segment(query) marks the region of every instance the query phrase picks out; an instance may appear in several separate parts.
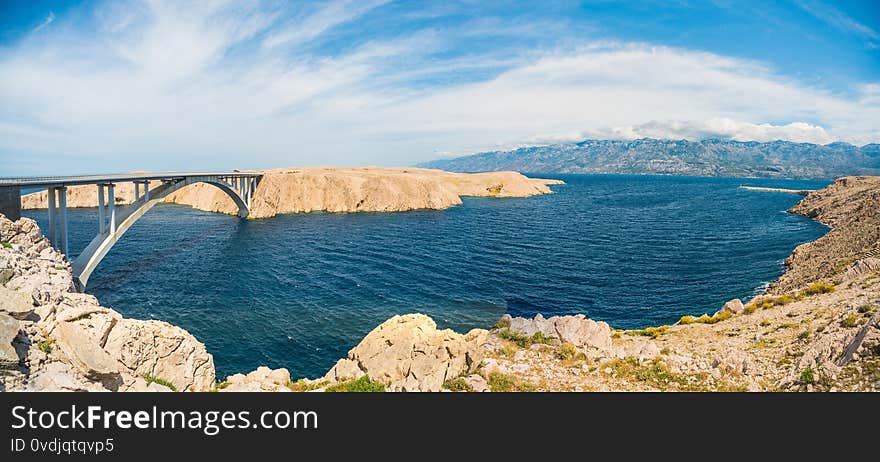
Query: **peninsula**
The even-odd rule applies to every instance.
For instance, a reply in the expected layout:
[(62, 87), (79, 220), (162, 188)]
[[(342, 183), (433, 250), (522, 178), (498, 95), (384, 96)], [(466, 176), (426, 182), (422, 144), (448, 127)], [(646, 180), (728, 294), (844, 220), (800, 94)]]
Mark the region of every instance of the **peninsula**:
[[(561, 184), (561, 181), (530, 178), (513, 171), (471, 174), (453, 173), (430, 169), (412, 168), (356, 167), (350, 168), (313, 167), (309, 168), (285, 168), (260, 171), (263, 175), (254, 195), (249, 218), (268, 218), (284, 213), (325, 212), (395, 212), (420, 209), (442, 209), (461, 204), (462, 196), (489, 197), (524, 197), (551, 193), (548, 185)], [(236, 215), (239, 209), (228, 196), (213, 186), (196, 183), (166, 197), (165, 202), (189, 205), (202, 210)], [(97, 207), (97, 191), (91, 186), (73, 186), (68, 189), (67, 207)], [(47, 208), (47, 193), (43, 191), (22, 196), (22, 209)], [(122, 205), (131, 203), (135, 194), (133, 183), (121, 183), (117, 186), (116, 203)], [(159, 186), (157, 180), (151, 187)]]
[[(811, 192), (789, 211), (828, 223), (833, 229), (817, 241), (799, 246), (786, 261), (786, 272), (761, 295), (745, 302), (733, 299), (720, 307), (703, 307), (669, 325), (624, 331), (580, 315), (528, 319), (503, 316), (492, 329), (476, 329), (464, 334), (437, 328), (433, 320), (422, 314), (395, 316), (378, 326), (322, 377), (292, 381), (289, 370), (262, 368), (220, 379), (215, 376), (213, 357), (198, 340), (184, 330), (163, 322), (126, 319), (89, 295), (74, 293), (69, 263), (51, 247), (34, 222), (26, 218), (13, 222), (0, 215), (0, 373), (0, 390), (305, 391), (623, 391), (629, 390), (758, 391), (877, 391), (880, 384), (880, 177), (845, 177), (819, 191)], [(457, 185), (456, 193), (479, 192), (495, 181)], [(275, 205), (276, 212), (293, 208), (288, 205)]]

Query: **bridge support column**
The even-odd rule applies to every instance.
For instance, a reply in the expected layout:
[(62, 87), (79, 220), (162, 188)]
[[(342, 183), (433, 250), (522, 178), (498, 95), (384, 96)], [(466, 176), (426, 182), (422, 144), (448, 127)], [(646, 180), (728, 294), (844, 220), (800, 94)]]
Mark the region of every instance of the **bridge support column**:
[(107, 184), (108, 192), (108, 198), (109, 220), (109, 230), (110, 234), (114, 234), (116, 231), (116, 222), (115, 199), (115, 184), (110, 183)]
[(47, 201), (49, 225), (48, 236), (51, 244), (53, 248), (58, 249), (57, 225), (58, 227), (56, 214), (57, 204), (57, 197), (56, 188), (50, 186), (47, 190)]
[(254, 178), (252, 177), (247, 180), (248, 182), (247, 200), (246, 201), (248, 208), (250, 208), (251, 207), (252, 199), (255, 187), (254, 182)]
[(134, 197), (132, 202), (135, 202), (139, 200), (140, 196), (140, 182), (136, 181), (134, 181), (134, 191), (135, 189)]
[(13, 221), (18, 220), (21, 216), (21, 191), (19, 187), (13, 186), (8, 186), (6, 187), (0, 187), (0, 212)]
[(58, 250), (67, 257), (68, 253), (68, 241), (67, 218), (67, 198), (66, 196), (67, 188), (63, 186), (58, 188), (59, 210), (59, 234), (60, 232), (59, 243), (60, 247)]
[(99, 230), (99, 234), (103, 234), (106, 230), (105, 207), (104, 184), (97, 184), (98, 202), (98, 212)]

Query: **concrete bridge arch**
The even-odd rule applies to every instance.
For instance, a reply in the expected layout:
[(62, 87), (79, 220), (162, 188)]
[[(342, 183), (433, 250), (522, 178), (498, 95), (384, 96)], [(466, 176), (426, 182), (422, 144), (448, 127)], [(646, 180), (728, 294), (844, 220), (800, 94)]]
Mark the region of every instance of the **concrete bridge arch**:
[[(15, 220), (20, 214), (20, 188), (46, 187), (49, 216), (48, 236), (53, 246), (64, 254), (68, 253), (66, 192), (68, 186), (95, 184), (98, 189), (98, 210), (99, 232), (71, 264), (75, 283), (80, 291), (84, 290), (90, 276), (109, 251), (128, 229), (147, 212), (168, 196), (184, 187), (198, 183), (210, 184), (227, 194), (237, 206), (239, 217), (246, 218), (249, 213), (253, 194), (262, 176), (258, 173), (234, 173), (186, 174), (177, 173), (166, 174), (107, 175), (103, 176), (38, 178), (0, 179), (0, 195), (16, 198), (0, 204), (0, 212)], [(127, 206), (117, 206), (115, 199), (115, 183), (129, 181), (135, 184), (135, 200)], [(160, 185), (150, 189), (150, 181), (161, 180)]]

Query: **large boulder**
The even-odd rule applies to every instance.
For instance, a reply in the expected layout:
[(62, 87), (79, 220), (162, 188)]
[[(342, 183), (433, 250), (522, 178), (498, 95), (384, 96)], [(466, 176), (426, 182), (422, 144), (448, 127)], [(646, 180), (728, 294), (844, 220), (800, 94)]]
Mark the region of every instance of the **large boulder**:
[(12, 344), (13, 341), (18, 334), (20, 329), (19, 321), (5, 314), (0, 313), (0, 369), (6, 369), (18, 367), (19, 359), (18, 355)]
[(13, 290), (0, 286), (0, 313), (4, 313), (16, 319), (22, 320), (28, 317), (34, 310), (33, 298), (26, 293)]
[(62, 322), (57, 325), (53, 332), (54, 338), (59, 348), (66, 356), (72, 365), (78, 369), (85, 377), (95, 379), (105, 379), (119, 376), (119, 369), (116, 361), (108, 352), (103, 349), (80, 327), (72, 323)]
[(142, 377), (146, 374), (171, 382), (179, 391), (203, 391), (211, 389), (215, 382), (215, 370), (212, 356), (206, 350), (205, 346), (185, 330), (162, 321), (119, 319), (108, 335), (104, 347), (111, 355), (125, 366), (134, 377)]
[(448, 329), (438, 330), (434, 321), (428, 316), (421, 314), (410, 314), (402, 316), (394, 316), (373, 330), (355, 347), (350, 351), (347, 358), (339, 361), (325, 376), (326, 381), (337, 382), (365, 375), (376, 381), (385, 384), (388, 391), (440, 391), (444, 382), (466, 373), (474, 372), (481, 362), (485, 351), (484, 346), (488, 337), (487, 330), (475, 329), (465, 334), (460, 334)]
[(744, 312), (744, 306), (741, 300), (736, 298), (725, 303), (722, 307), (716, 314), (726, 312), (730, 312), (734, 314), (738, 314)]

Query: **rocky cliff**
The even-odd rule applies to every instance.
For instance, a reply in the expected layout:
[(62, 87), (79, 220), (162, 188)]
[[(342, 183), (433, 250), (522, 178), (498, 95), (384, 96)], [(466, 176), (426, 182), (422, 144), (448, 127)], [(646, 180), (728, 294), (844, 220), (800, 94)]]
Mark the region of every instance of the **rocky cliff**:
[[(496, 172), (476, 174), (459, 174), (427, 169), (362, 167), (364, 168), (298, 168), (267, 170), (254, 195), (250, 218), (268, 218), (278, 214), (322, 211), (333, 212), (393, 212), (420, 209), (442, 209), (461, 204), (461, 196), (496, 197), (523, 197), (551, 193), (547, 185), (563, 183), (557, 180), (546, 180), (529, 178), (515, 172)], [(196, 184), (184, 188), (166, 198), (166, 202), (188, 205), (206, 211), (236, 214), (238, 209), (227, 195), (215, 187), (204, 184)], [(98, 204), (95, 186), (73, 186), (68, 191), (68, 207), (94, 207)], [(37, 192), (22, 197), (23, 209), (46, 208), (46, 192)], [(116, 192), (116, 204), (130, 204), (135, 196), (133, 183), (119, 183)]]
[(208, 390), (214, 386), (215, 374), (213, 359), (203, 344), (181, 328), (160, 321), (127, 319), (112, 309), (101, 306), (93, 296), (74, 292), (70, 267), (64, 256), (53, 249), (32, 220), (25, 218), (12, 222), (0, 214), (0, 349), (0, 390), (73, 391), (193, 391)]

